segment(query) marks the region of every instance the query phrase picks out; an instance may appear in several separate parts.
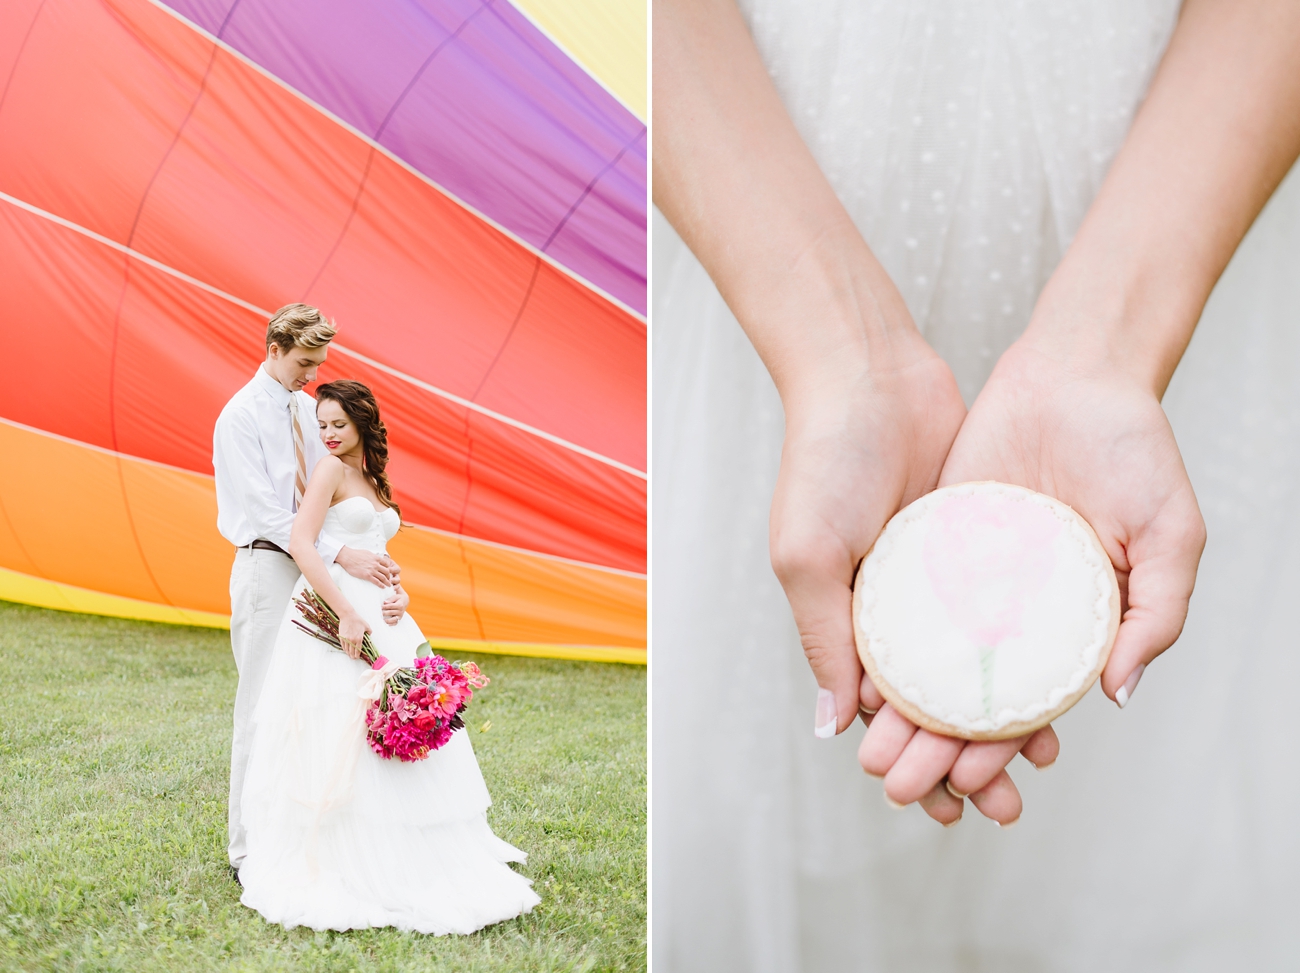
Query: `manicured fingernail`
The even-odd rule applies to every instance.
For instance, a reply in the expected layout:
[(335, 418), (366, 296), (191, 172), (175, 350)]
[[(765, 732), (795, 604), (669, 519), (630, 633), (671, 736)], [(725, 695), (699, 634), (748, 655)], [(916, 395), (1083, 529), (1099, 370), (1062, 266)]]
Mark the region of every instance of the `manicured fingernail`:
[(1128, 703), (1140, 680), (1145, 669), (1145, 664), (1139, 664), (1132, 672), (1124, 684), (1116, 693), (1116, 702), (1120, 708), (1124, 708)]
[(815, 730), (816, 737), (824, 739), (835, 736), (838, 722), (838, 714), (834, 694), (827, 689), (819, 688), (816, 707)]
[(968, 795), (954, 788), (950, 781), (945, 780), (945, 787), (952, 796), (960, 800), (964, 800)]
[(943, 827), (950, 828), (956, 826), (961, 820), (961, 814), (958, 817), (951, 821), (944, 824)]
[(995, 825), (1002, 829), (1010, 828), (1019, 822), (1020, 818), (1019, 817), (1007, 823), (994, 821)]
[(897, 802), (890, 798), (887, 792), (882, 792), (886, 803), (892, 808), (896, 810), (901, 810), (905, 808), (905, 805)]
[(1056, 759), (1048, 763), (1040, 765), (1035, 764), (1036, 769), (1041, 772), (1045, 771), (1053, 766), (1056, 762)]

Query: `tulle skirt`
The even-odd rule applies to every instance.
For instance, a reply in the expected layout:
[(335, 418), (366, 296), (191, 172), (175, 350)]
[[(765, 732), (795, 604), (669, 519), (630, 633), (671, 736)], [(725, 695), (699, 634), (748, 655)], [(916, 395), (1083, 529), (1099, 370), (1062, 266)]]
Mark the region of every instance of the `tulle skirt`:
[[(419, 763), (384, 760), (365, 746), (363, 715), (367, 704), (356, 692), (369, 667), (295, 629), (296, 610), (290, 609), (282, 622), (263, 693), (256, 710), (255, 735), (243, 796), (243, 813), (248, 833), (248, 854), (240, 869), (243, 903), (279, 925), (341, 930), (385, 926), (431, 934), (468, 933), (528, 911), (539, 901), (529, 881), (505, 863), (524, 861), (525, 854), (494, 835), (485, 818), (490, 799), (465, 729), (456, 732), (448, 744)], [(371, 626), (376, 648), (392, 660), (408, 666), (424, 637), (408, 614), (396, 627), (384, 625), (378, 609), (386, 592), (335, 569), (331, 572), (345, 594)]]

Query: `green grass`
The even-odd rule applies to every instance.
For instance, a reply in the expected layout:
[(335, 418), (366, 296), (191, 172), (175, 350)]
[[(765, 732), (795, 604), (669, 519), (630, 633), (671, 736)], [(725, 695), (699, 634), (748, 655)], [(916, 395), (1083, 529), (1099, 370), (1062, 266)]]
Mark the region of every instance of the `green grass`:
[(225, 859), (229, 735), (235, 676), (227, 633), (61, 613), (0, 602), (0, 969), (78, 971), (302, 970), (323, 971), (592, 971), (645, 969), (645, 670), (637, 667), (484, 656), (475, 659), (494, 680), (467, 711), (478, 757), (495, 802), (488, 816), (498, 834), (531, 854), (522, 871), (532, 878), (543, 902), (530, 914), (465, 937), (426, 937), (388, 929), (341, 933), (283, 930), (240, 905)]

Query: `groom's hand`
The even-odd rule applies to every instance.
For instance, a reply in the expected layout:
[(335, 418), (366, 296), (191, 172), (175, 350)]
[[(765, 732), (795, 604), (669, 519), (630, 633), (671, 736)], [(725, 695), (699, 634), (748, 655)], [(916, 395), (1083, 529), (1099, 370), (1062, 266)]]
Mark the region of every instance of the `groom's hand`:
[(381, 555), (361, 549), (343, 546), (335, 557), (335, 563), (339, 564), (349, 575), (369, 582), (381, 587), (388, 587), (396, 583), (400, 577), (400, 572), (395, 563), (385, 555)]
[(410, 601), (409, 594), (399, 585), (395, 585), (394, 594), (382, 603), (382, 617), (387, 625), (392, 626), (398, 624), (405, 613)]

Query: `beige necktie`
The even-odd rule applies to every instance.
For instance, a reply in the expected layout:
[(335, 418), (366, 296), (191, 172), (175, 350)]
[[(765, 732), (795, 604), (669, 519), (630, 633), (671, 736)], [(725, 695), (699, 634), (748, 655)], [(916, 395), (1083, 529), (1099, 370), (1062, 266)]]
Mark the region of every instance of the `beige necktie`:
[(302, 503), (306, 487), (305, 447), (302, 429), (300, 425), (297, 398), (292, 392), (289, 404), (296, 464), (296, 468), (294, 488), (294, 512), (298, 509)]

